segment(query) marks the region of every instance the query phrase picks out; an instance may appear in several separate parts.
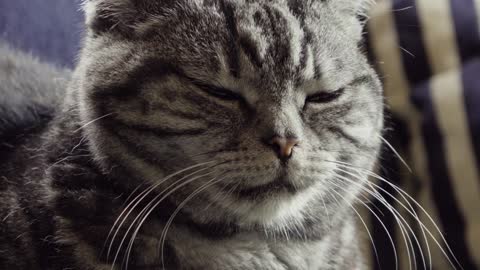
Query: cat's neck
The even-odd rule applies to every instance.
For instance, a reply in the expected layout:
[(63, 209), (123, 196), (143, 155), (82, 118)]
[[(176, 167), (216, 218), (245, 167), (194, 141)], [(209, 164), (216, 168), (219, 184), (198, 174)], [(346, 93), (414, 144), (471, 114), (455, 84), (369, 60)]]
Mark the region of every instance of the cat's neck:
[[(170, 260), (173, 254), (175, 261), (181, 261), (183, 267), (185, 263), (191, 264), (192, 269), (259, 269), (286, 270), (296, 269), (300, 270), (315, 269), (330, 269), (330, 265), (334, 265), (339, 269), (363, 269), (359, 247), (357, 241), (358, 236), (356, 230), (354, 220), (345, 220), (342, 224), (318, 240), (274, 238), (266, 233), (252, 232), (245, 232), (222, 238), (210, 238), (187, 227), (174, 225), (169, 228), (166, 244), (163, 248), (158, 236), (154, 234), (150, 236), (144, 235), (140, 238), (141, 250), (147, 256), (142, 256), (143, 260), (138, 264), (143, 265), (159, 264), (162, 249)], [(165, 229), (163, 224), (158, 224), (155, 230), (155, 223), (150, 223), (151, 232), (158, 232), (159, 236)]]

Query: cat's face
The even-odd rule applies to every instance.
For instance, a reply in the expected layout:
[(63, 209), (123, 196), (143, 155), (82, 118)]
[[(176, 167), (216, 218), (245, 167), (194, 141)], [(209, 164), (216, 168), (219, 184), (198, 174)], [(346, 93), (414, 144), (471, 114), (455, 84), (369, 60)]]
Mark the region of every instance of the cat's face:
[[(293, 219), (301, 219), (323, 199), (323, 206), (315, 212), (320, 216), (347, 207), (365, 181), (341, 173), (342, 163), (370, 169), (376, 157), (383, 125), (381, 85), (358, 46), (361, 25), (356, 16), (363, 1), (353, 4), (343, 0), (317, 1), (186, 1), (91, 0), (86, 3), (87, 19), (90, 29), (77, 74), (82, 86), (80, 106), (92, 148), (105, 166), (118, 165), (153, 183), (160, 181), (164, 176), (197, 164), (206, 163), (189, 171), (201, 170), (184, 181), (198, 176), (178, 191), (186, 196), (215, 178), (200, 194), (197, 209), (205, 219), (220, 220), (225, 219), (242, 224), (273, 225)], [(339, 174), (355, 182), (340, 180)]]

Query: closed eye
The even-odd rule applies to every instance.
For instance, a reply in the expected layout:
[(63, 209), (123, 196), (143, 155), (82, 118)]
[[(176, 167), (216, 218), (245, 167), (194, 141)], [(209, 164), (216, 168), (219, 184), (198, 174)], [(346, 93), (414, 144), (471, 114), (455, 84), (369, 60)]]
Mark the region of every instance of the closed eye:
[(236, 101), (242, 101), (243, 97), (237, 93), (227, 89), (215, 87), (202, 87), (203, 90), (207, 93), (212, 96), (223, 100)]
[(328, 103), (333, 101), (340, 97), (343, 94), (344, 90), (342, 87), (341, 89), (331, 92), (321, 92), (308, 96), (306, 100), (307, 103)]
[(211, 85), (199, 81), (191, 78), (189, 78), (192, 83), (194, 84), (206, 93), (214, 97), (222, 100), (233, 101), (243, 101), (244, 99), (241, 95), (230, 90), (224, 88)]

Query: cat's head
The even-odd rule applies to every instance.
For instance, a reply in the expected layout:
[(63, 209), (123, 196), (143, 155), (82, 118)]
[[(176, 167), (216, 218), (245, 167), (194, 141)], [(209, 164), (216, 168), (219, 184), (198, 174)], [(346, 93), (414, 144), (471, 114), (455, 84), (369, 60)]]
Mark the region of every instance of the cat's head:
[[(88, 0), (85, 4), (88, 33), (77, 71), (81, 113), (87, 137), (98, 160), (106, 169), (119, 165), (139, 178), (156, 184), (167, 175), (191, 166), (183, 175), (194, 173), (182, 180), (183, 186), (176, 194), (188, 195), (215, 178), (185, 209), (208, 221), (228, 221), (247, 226), (256, 225), (279, 227), (294, 221), (298, 224), (313, 212), (321, 220), (331, 213), (345, 209), (365, 183), (364, 177), (354, 177), (359, 168), (371, 169), (377, 155), (383, 123), (383, 102), (381, 84), (359, 47), (362, 25), (361, 16), (369, 2), (365, 0), (235, 0)], [(357, 168), (356, 172), (345, 167)]]

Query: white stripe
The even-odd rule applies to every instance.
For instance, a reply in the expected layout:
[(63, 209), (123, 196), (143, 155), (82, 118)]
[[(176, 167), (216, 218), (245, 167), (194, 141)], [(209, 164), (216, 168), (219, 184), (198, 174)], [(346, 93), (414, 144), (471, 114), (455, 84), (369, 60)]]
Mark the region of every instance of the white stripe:
[(444, 138), (448, 171), (450, 175), (458, 203), (465, 217), (467, 242), (471, 253), (475, 258), (476, 262), (480, 265), (480, 249), (477, 244), (480, 243), (480, 235), (478, 231), (480, 227), (480, 188), (478, 175), (474, 157), (464, 104), (464, 98), (461, 79), (459, 71), (461, 69), (453, 23), (450, 11), (450, 0), (437, 0), (427, 1), (417, 1), (419, 13), (424, 35), (424, 40), (432, 69), (436, 75), (431, 82), (431, 93), (432, 101), (437, 117), (439, 128)]

